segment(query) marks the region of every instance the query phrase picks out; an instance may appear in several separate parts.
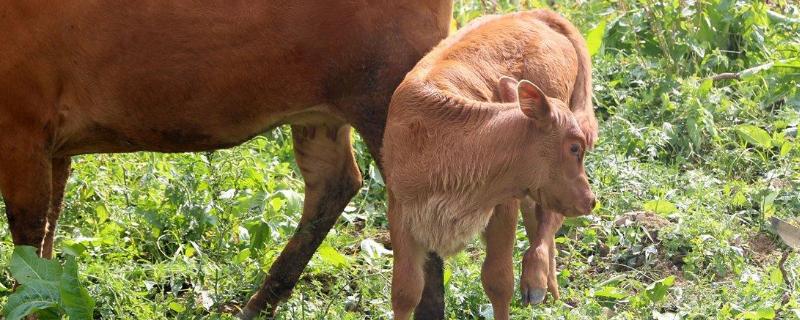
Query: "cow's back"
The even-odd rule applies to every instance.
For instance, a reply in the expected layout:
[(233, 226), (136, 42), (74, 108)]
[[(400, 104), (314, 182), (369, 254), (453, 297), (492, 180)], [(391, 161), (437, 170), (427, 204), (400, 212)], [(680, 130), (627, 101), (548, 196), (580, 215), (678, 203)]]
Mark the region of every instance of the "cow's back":
[(0, 103), (0, 108), (23, 110), (0, 121), (13, 121), (27, 111), (44, 123), (53, 123), (56, 154), (143, 150), (174, 151), (210, 149), (235, 144), (280, 123), (310, 121), (332, 117), (347, 122), (363, 122), (364, 112), (385, 122), (386, 107), (359, 102), (385, 98), (418, 58), (444, 35), (447, 22), (432, 13), (436, 8), (421, 1), (335, 2), (258, 1), (210, 2), (153, 0), (149, 1), (8, 1), (0, 9), (10, 41), (0, 46), (4, 59), (0, 63), (0, 96), (20, 103), (14, 106)]

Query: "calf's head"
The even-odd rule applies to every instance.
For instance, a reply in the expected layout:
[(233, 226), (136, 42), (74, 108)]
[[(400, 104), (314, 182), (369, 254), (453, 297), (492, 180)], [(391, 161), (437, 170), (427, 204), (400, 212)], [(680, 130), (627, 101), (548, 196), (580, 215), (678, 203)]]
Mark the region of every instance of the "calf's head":
[(595, 206), (595, 197), (592, 191), (583, 165), (584, 153), (587, 144), (585, 136), (574, 116), (564, 102), (557, 99), (548, 97), (534, 84), (525, 80), (518, 82), (505, 76), (500, 80), (499, 87), (501, 99), (505, 102), (517, 102), (522, 113), (528, 120), (526, 125), (528, 130), (526, 147), (513, 152), (521, 152), (517, 158), (520, 162), (517, 167), (534, 174), (520, 174), (528, 180), (521, 183), (527, 186), (528, 195), (545, 207), (559, 212), (567, 216), (576, 216), (589, 214)]

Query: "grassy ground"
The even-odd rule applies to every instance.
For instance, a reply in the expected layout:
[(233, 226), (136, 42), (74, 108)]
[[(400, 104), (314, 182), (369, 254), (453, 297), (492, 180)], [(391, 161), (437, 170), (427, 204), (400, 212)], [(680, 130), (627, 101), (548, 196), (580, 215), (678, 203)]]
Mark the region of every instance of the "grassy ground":
[[(532, 308), (513, 303), (513, 318), (718, 319), (800, 319), (800, 253), (789, 256), (782, 274), (778, 259), (786, 248), (767, 228), (768, 217), (795, 218), (800, 214), (800, 143), (797, 139), (800, 111), (800, 6), (789, 0), (755, 1), (710, 0), (683, 1), (563, 0), (551, 5), (583, 29), (594, 55), (595, 101), (602, 126), (599, 146), (585, 160), (601, 205), (592, 216), (569, 219), (557, 238), (561, 300)], [(236, 148), (210, 153), (168, 155), (160, 154), (92, 155), (75, 158), (56, 244), (60, 259), (67, 252), (78, 253), (80, 279), (96, 302), (95, 318), (226, 318), (252, 294), (298, 222), (304, 186), (293, 161), (288, 128), (282, 128)], [(380, 244), (388, 241), (384, 188), (361, 142), (355, 144), (366, 182), (312, 261), (291, 299), (279, 308), (279, 319), (390, 319), (389, 290), (391, 259)], [(491, 308), (478, 280), (483, 247), (478, 240), (446, 263), (447, 315), (454, 319), (490, 318)], [(518, 4), (458, 0), (454, 16), (458, 27), (484, 13), (514, 11), (519, 6), (549, 6), (532, 0)], [(13, 246), (5, 218), (0, 218), (0, 305), (7, 303), (13, 281), (7, 267)], [(516, 262), (528, 243), (520, 226)], [(731, 79), (707, 79), (724, 72), (742, 72)]]

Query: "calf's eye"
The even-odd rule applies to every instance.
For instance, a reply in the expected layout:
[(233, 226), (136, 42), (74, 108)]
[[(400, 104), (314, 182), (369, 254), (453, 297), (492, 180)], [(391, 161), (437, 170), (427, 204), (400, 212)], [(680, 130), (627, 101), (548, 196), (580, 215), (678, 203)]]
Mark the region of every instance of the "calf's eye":
[(579, 152), (580, 146), (577, 144), (573, 144), (572, 146), (571, 144), (570, 152), (576, 154)]

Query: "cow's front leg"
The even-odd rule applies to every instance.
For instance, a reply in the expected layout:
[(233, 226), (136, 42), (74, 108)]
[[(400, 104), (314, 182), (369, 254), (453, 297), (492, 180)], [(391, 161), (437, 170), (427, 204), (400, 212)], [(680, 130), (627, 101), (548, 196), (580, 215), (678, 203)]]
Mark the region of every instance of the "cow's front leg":
[(53, 161), (47, 151), (46, 136), (40, 127), (29, 129), (23, 125), (17, 126), (13, 125), (14, 121), (8, 121), (9, 125), (5, 127), (0, 135), (0, 189), (2, 193), (6, 212), (14, 244), (32, 246), (36, 248), (40, 255), (49, 258), (51, 252), (43, 252), (42, 247), (47, 229), (47, 220), (51, 205)]

